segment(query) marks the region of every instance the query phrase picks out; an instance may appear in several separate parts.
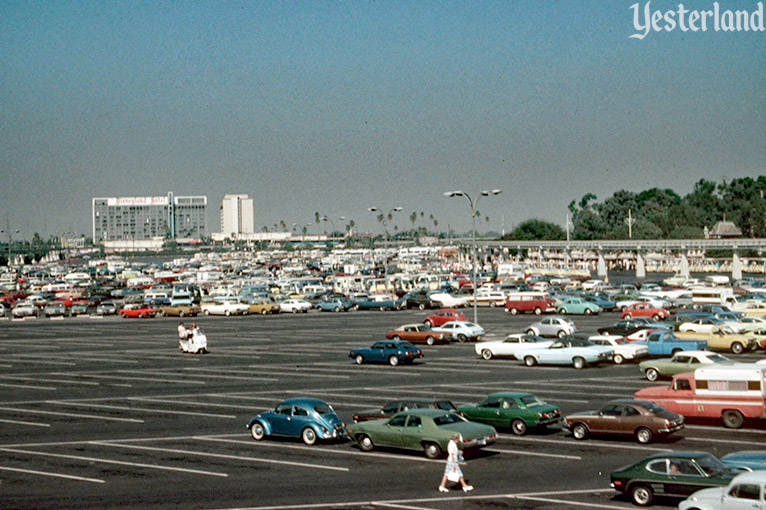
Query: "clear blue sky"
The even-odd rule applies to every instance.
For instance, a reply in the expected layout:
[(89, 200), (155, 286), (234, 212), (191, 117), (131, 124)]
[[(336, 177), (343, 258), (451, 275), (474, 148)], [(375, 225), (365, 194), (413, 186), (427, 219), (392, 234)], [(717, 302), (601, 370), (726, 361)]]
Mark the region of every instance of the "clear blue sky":
[[(435, 215), (440, 227), (466, 231), (471, 224), (466, 200), (444, 198), (443, 191), (502, 188), (503, 195), (480, 202), (479, 209), (496, 231), (533, 217), (564, 224), (568, 202), (592, 191), (601, 201), (620, 189), (638, 191), (656, 186), (687, 194), (696, 181), (766, 174), (766, 32), (650, 32), (644, 40), (633, 39), (633, 0), (421, 1), (185, 1), (84, 1), (38, 2), (9, 0), (0, 3), (0, 228), (21, 229), (20, 238), (72, 231), (89, 235), (92, 196), (208, 195), (208, 231), (218, 231), (220, 201), (225, 193), (247, 193), (255, 199), (255, 226), (313, 222), (314, 213), (352, 219), (365, 230), (381, 231), (369, 206), (404, 209), (395, 223), (408, 229), (411, 211)], [(721, 8), (757, 8), (756, 1), (722, 1)], [(651, 9), (677, 9), (679, 1), (652, 0)], [(688, 0), (687, 8), (712, 9), (713, 0)]]

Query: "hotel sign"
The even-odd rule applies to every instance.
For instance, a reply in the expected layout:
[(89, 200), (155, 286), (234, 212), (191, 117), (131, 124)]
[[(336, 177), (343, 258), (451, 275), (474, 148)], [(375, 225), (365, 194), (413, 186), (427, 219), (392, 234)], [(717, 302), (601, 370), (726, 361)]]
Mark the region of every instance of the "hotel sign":
[(160, 196), (158, 197), (121, 197), (109, 198), (107, 202), (108, 206), (168, 206), (168, 196)]

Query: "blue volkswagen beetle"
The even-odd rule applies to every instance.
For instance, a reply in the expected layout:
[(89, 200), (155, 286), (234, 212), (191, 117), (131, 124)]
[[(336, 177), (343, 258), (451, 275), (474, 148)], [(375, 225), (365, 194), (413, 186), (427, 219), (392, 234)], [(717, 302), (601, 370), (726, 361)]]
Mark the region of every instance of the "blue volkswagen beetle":
[(268, 436), (300, 437), (308, 445), (313, 445), (319, 440), (327, 440), (347, 437), (345, 425), (330, 405), (320, 400), (311, 398), (296, 398), (283, 401), (276, 406), (274, 410), (265, 412), (255, 416), (249, 422), (247, 426), (253, 438), (259, 441)]

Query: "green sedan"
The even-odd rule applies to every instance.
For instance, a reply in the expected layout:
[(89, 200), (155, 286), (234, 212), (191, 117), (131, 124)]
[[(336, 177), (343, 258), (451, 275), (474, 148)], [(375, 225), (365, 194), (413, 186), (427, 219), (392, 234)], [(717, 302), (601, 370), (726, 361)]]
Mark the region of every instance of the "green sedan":
[(515, 435), (524, 435), (529, 428), (533, 428), (556, 424), (560, 422), (562, 417), (559, 407), (546, 403), (533, 394), (527, 393), (495, 393), (489, 395), (478, 404), (459, 406), (460, 411), (470, 420), (498, 427), (508, 427)]
[(639, 368), (649, 381), (655, 381), (661, 377), (670, 377), (680, 373), (693, 372), (698, 368), (715, 364), (733, 363), (731, 360), (719, 354), (713, 353), (709, 351), (678, 351), (670, 358), (665, 358), (646, 360), (639, 362)]
[(347, 430), (349, 437), (355, 439), (362, 451), (371, 451), (377, 446), (381, 446), (424, 451), (427, 458), (432, 459), (440, 457), (446, 450), (451, 437), (456, 432), (460, 434), (463, 448), (467, 449), (484, 447), (495, 442), (497, 434), (494, 428), (487, 425), (471, 422), (458, 414), (436, 409), (412, 409), (397, 414), (388, 419), (366, 421), (352, 425)]
[(649, 506), (656, 496), (684, 498), (701, 489), (727, 485), (735, 475), (741, 472), (727, 466), (711, 454), (704, 452), (665, 452), (646, 457), (632, 465), (617, 469), (611, 473), (611, 487), (624, 494), (629, 495), (634, 503), (640, 506)]

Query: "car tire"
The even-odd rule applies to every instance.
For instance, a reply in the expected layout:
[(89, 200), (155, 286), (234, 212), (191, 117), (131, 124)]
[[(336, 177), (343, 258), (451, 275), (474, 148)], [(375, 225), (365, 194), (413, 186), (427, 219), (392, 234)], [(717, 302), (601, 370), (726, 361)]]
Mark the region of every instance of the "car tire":
[(637, 442), (641, 444), (647, 444), (651, 442), (653, 438), (652, 432), (648, 428), (642, 427), (635, 431), (635, 437)]
[(392, 340), (399, 341), (401, 340), (400, 336), (396, 335), (392, 337)]
[(438, 444), (431, 442), (427, 442), (423, 444), (423, 448), (425, 456), (429, 459), (435, 459), (439, 458), (442, 454), (442, 449)]
[(224, 313), (225, 316), (228, 317), (232, 314), (231, 313), (229, 310), (226, 310)]
[(626, 314), (623, 316), (623, 320), (624, 319), (628, 320), (632, 318), (631, 314)]
[(511, 314), (512, 315), (516, 315), (518, 314), (518, 310), (516, 308), (512, 308), (508, 310)]
[(733, 354), (740, 354), (744, 351), (744, 347), (741, 343), (737, 342), (733, 342), (730, 349)]
[(587, 438), (589, 434), (588, 428), (582, 423), (576, 423), (572, 428), (572, 433), (574, 438), (578, 440), (582, 440)]
[(250, 428), (251, 435), (254, 440), (258, 441), (262, 440), (265, 436), (265, 430), (260, 422), (255, 422)]
[(210, 315), (210, 311), (206, 309), (205, 311), (204, 309), (204, 315), (208, 316)]
[(565, 308), (564, 309), (563, 307), (558, 310), (558, 313), (562, 315), (566, 315), (567, 312)]
[(185, 317), (185, 313), (182, 309), (180, 312), (179, 310), (179, 317), (181, 318)]
[(586, 364), (586, 362), (584, 358), (578, 356), (578, 357), (573, 358), (573, 367), (576, 369), (581, 369), (585, 368)]
[(301, 438), (305, 444), (310, 446), (314, 445), (317, 441), (317, 435), (315, 431), (310, 427), (305, 427), (301, 433)]
[(514, 419), (510, 425), (511, 430), (514, 435), (520, 436), (524, 435), (527, 431), (527, 425), (523, 420), (519, 419)]
[(365, 435), (358, 436), (357, 443), (361, 451), (365, 452), (369, 452), (373, 450), (375, 446), (373, 442), (369, 436)]
[(620, 364), (624, 363), (625, 359), (622, 354), (614, 354), (613, 359), (614, 363), (616, 364)]
[(563, 330), (559, 330), (556, 336), (559, 338), (564, 338), (562, 337), (566, 336), (566, 332)]
[(430, 320), (426, 320), (424, 321), (424, 325), (425, 325), (430, 328), (431, 326), (432, 328), (432, 324)]
[(262, 314), (260, 315), (266, 315), (268, 312), (269, 311), (265, 308), (263, 308), (260, 313)]
[(660, 320), (661, 318), (658, 314), (654, 314), (652, 317), (652, 319), (656, 322)]
[(484, 349), (481, 351), (481, 355), (483, 359), (488, 360), (492, 359), (493, 355), (492, 351), (488, 349)]
[(739, 411), (733, 410), (727, 410), (722, 413), (722, 418), (724, 426), (728, 428), (737, 429), (741, 427), (744, 423), (744, 419), (742, 415)]
[(435, 338), (432, 336), (428, 336), (426, 339), (426, 344), (430, 346), (434, 345), (435, 341)]
[(542, 311), (539, 307), (536, 307), (534, 310), (535, 315), (541, 315)]
[(364, 358), (361, 354), (357, 354), (354, 359), (356, 363), (360, 365), (364, 363)]
[(459, 334), (457, 337), (458, 341), (461, 343), (462, 343), (466, 342), (467, 338), (466, 335), (462, 334)]
[(423, 310), (425, 309), (425, 304), (421, 303), (418, 305), (418, 309), (422, 311)]
[(495, 308), (496, 306), (496, 302), (494, 301), (490, 301), (490, 308)]
[(657, 380), (658, 379), (660, 374), (659, 373), (657, 369), (653, 368), (648, 368), (645, 372), (646, 379), (653, 382)]
[(297, 314), (299, 310), (297, 308), (293, 308), (292, 311), (292, 313)]
[(536, 334), (535, 330), (531, 329), (527, 329), (525, 333), (529, 335), (536, 335)]
[(161, 317), (165, 317), (165, 312), (162, 310), (161, 309), (158, 313), (159, 316)]
[(335, 311), (336, 313), (341, 311), (340, 307), (338, 306), (337, 306), (333, 309), (334, 313)]
[(631, 498), (634, 503), (639, 506), (647, 506), (651, 505), (654, 496), (651, 488), (645, 485), (639, 484), (631, 488), (630, 491)]
[(588, 315), (589, 315), (593, 314), (593, 310), (589, 309), (591, 308), (586, 308), (585, 310), (585, 314)]
[(393, 355), (391, 355), (388, 360), (390, 365), (393, 366), (397, 366), (399, 363), (399, 359), (397, 356)]
[(537, 363), (537, 359), (532, 356), (526, 356), (523, 361), (526, 366), (531, 367), (535, 366)]

